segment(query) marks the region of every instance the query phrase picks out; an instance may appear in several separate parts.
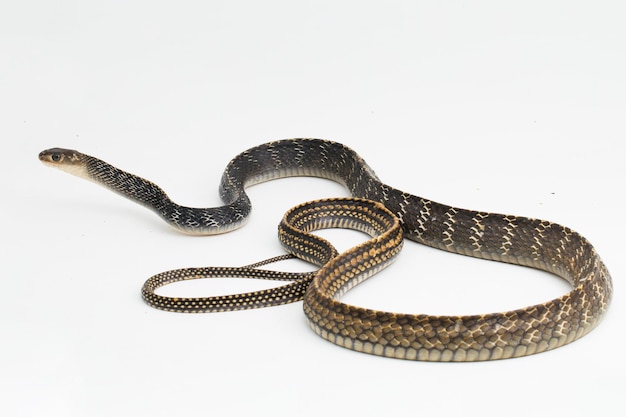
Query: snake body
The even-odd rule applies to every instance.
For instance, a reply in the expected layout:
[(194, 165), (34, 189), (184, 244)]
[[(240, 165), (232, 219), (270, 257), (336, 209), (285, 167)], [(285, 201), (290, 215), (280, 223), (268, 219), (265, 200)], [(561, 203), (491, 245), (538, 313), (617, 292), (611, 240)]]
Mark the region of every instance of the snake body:
[[(320, 336), (343, 347), (372, 354), (404, 359), (438, 361), (473, 361), (519, 357), (559, 347), (585, 335), (597, 325), (608, 307), (612, 293), (612, 283), (608, 270), (591, 244), (577, 232), (552, 222), (524, 217), (467, 210), (442, 204), (395, 189), (383, 183), (358, 154), (342, 144), (318, 139), (290, 139), (267, 143), (250, 149), (236, 156), (226, 167), (220, 185), (220, 195), (225, 205), (213, 208), (188, 208), (172, 202), (160, 188), (151, 182), (116, 168), (96, 158), (74, 151), (56, 148), (42, 152), (39, 157), (43, 162), (96, 182), (154, 210), (173, 227), (186, 233), (215, 234), (234, 230), (245, 223), (252, 206), (244, 188), (260, 182), (288, 176), (316, 176), (340, 182), (359, 200), (317, 202), (322, 207), (345, 204), (349, 212), (360, 206), (369, 214), (357, 222), (348, 215), (325, 211), (313, 217), (321, 219), (318, 223), (299, 222), (285, 217), (281, 224), (285, 245), (298, 256), (315, 248), (316, 242), (309, 232), (317, 227), (339, 227), (349, 219), (347, 227), (364, 228), (374, 238), (338, 256), (331, 248), (326, 255), (315, 255), (312, 260), (322, 267), (317, 273), (298, 276), (263, 271), (257, 268), (196, 268), (167, 272), (154, 277), (144, 287), (144, 299), (156, 307), (176, 311), (220, 311), (286, 303), (304, 297), (304, 310), (310, 325)], [(341, 294), (391, 261), (401, 246), (402, 235), (411, 240), (450, 252), (541, 269), (562, 277), (572, 285), (572, 290), (560, 297), (542, 304), (500, 313), (460, 316), (438, 316), (414, 314), (398, 314), (356, 307), (338, 301)], [(186, 299), (167, 299), (153, 294), (155, 288), (173, 281), (210, 276), (233, 276), (296, 280), (278, 291), (279, 295), (268, 292), (256, 299), (257, 293), (232, 298)], [(311, 208), (305, 205), (290, 211), (295, 217)], [(387, 211), (397, 218), (397, 226), (383, 214)]]

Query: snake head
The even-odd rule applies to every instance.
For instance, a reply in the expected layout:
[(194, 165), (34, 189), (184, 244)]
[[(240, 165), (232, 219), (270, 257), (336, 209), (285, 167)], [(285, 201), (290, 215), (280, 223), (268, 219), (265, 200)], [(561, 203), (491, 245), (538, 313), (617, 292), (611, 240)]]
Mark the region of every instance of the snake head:
[(60, 148), (50, 148), (39, 153), (39, 160), (46, 165), (57, 168), (77, 176), (85, 178), (87, 177), (87, 170), (85, 162), (85, 155), (75, 150)]

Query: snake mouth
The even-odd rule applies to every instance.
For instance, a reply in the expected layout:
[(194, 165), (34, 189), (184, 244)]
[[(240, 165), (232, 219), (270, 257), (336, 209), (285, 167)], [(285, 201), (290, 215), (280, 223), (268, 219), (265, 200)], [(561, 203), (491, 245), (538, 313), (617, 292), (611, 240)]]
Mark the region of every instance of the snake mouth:
[(45, 150), (41, 151), (38, 156), (39, 160), (43, 163), (50, 166), (57, 166), (62, 163), (65, 158), (65, 155), (67, 155), (67, 150), (62, 148), (52, 148)]
[(60, 169), (64, 171), (82, 178), (90, 179), (89, 178), (85, 161), (85, 155), (77, 151), (63, 148), (51, 148), (40, 152), (38, 157), (41, 162), (48, 166)]
[(79, 155), (81, 155), (78, 151), (62, 148), (52, 148), (41, 151), (38, 156), (40, 160), (45, 163), (53, 163), (57, 164), (66, 163), (71, 163), (76, 161), (80, 159)]

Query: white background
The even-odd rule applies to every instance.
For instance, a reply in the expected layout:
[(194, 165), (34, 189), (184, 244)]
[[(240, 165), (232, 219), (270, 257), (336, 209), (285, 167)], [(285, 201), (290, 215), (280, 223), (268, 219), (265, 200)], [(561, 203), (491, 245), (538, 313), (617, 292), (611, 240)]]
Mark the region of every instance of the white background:
[[(0, 414), (8, 416), (214, 415), (482, 415), (624, 415), (624, 324), (623, 204), (626, 74), (624, 12), (618, 1), (437, 2), (301, 1), (119, 1), (20, 1), (0, 5), (0, 136), (2, 140), (2, 295), (0, 303)], [(53, 145), (78, 149), (157, 182), (178, 202), (193, 206), (219, 206), (217, 187), (222, 170), (236, 153), (269, 140), (294, 137), (319, 137), (343, 142), (358, 151), (386, 183), (411, 193), (461, 207), (544, 218), (570, 226), (585, 235), (598, 249), (614, 277), (616, 294), (604, 322), (587, 337), (555, 351), (515, 360), (467, 364), (420, 363), (381, 358), (342, 349), (321, 339), (308, 328), (300, 304), (236, 313), (189, 315), (151, 310), (140, 298), (141, 284), (151, 275), (170, 268), (210, 265), (241, 265), (282, 253), (275, 230), (282, 213), (294, 204), (320, 197), (347, 195), (339, 185), (320, 179), (285, 179), (249, 188), (255, 211), (245, 228), (222, 236), (195, 238), (178, 234), (149, 211), (99, 187), (39, 164), (36, 153)], [(499, 311), (545, 301), (568, 291), (565, 282), (540, 272), (447, 254), (408, 241), (396, 264), (345, 296), (345, 301), (369, 307), (415, 313), (461, 314)], [(223, 294), (265, 287), (265, 283), (217, 280), (167, 288), (168, 293), (183, 295)], [(342, 249), (364, 238), (354, 232), (334, 231), (325, 234)], [(295, 262), (280, 266), (286, 269), (302, 268)]]

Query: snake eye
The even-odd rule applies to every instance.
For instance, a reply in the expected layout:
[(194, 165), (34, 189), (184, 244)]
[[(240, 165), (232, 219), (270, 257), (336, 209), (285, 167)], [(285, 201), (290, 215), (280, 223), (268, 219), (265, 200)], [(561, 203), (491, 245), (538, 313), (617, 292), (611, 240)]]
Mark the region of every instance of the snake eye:
[(55, 162), (59, 162), (61, 159), (61, 154), (59, 153), (52, 153), (51, 156), (51, 160)]

